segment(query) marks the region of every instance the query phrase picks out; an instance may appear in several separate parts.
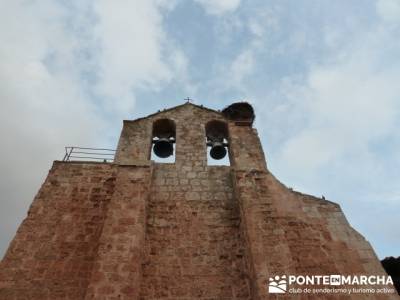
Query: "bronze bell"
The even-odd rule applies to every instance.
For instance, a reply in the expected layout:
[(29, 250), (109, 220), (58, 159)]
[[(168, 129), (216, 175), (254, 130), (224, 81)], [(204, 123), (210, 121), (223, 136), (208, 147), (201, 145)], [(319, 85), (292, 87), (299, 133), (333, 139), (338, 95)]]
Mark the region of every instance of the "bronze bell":
[(173, 153), (173, 142), (168, 138), (160, 138), (154, 142), (154, 149), (153, 147), (154, 152), (158, 157), (162, 158), (166, 158), (172, 155)]
[(224, 158), (227, 152), (226, 148), (224, 143), (219, 141), (212, 141), (211, 144), (210, 156), (214, 159), (217, 160)]

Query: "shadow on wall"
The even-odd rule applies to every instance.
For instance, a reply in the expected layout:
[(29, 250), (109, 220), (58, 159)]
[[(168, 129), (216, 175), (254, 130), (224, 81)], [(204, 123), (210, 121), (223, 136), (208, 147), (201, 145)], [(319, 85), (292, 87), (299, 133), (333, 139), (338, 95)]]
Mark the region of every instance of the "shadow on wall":
[(381, 261), (381, 263), (386, 272), (392, 277), (394, 284), (395, 288), (400, 296), (400, 256), (396, 258), (392, 257), (387, 257)]

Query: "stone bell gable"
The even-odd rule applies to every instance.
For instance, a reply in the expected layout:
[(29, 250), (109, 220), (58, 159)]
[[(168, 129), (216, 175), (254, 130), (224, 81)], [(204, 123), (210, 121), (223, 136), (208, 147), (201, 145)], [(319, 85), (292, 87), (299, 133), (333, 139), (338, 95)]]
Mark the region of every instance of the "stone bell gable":
[[(350, 226), (338, 204), (288, 189), (269, 172), (259, 137), (253, 123), (256, 114), (250, 104), (242, 102), (232, 104), (220, 112), (187, 102), (181, 105), (132, 121), (124, 121), (122, 130), (113, 162), (55, 161), (0, 265), (0, 299), (229, 299), (292, 299), (290, 294), (273, 295), (268, 292), (269, 279), (282, 274), (307, 275), (341, 274), (346, 275), (386, 275), (370, 244)], [(347, 295), (342, 299), (399, 299), (392, 295)], [(225, 165), (211, 165), (210, 158), (226, 160)], [(320, 295), (304, 295), (304, 299), (321, 299)], [(154, 153), (162, 159), (153, 160)]]

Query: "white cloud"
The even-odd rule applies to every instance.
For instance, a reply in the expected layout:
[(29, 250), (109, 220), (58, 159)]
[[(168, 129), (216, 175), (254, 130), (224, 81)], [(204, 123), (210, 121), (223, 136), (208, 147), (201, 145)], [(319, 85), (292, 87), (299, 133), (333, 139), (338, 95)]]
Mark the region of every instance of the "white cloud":
[(377, 11), (382, 18), (387, 22), (396, 23), (400, 24), (400, 2), (397, 0), (379, 0), (377, 3)]
[(253, 72), (254, 68), (254, 55), (252, 50), (245, 50), (239, 54), (234, 60), (231, 65), (229, 75), (231, 81), (227, 81), (228, 85), (233, 85), (237, 87), (241, 85), (244, 78), (251, 74)]
[(151, 85), (155, 89), (160, 82), (171, 80), (172, 75), (168, 67), (162, 58), (162, 52), (165, 36), (161, 26), (162, 17), (158, 7), (151, 1), (133, 1), (121, 0), (117, 2), (104, 0), (95, 2), (95, 12), (98, 17), (98, 21), (95, 27), (95, 39), (99, 41), (99, 73), (98, 92), (108, 100), (108, 109), (116, 109), (121, 112), (131, 110), (135, 102), (132, 90), (138, 87)]
[[(382, 146), (398, 141), (400, 93), (398, 86), (400, 44), (395, 38), (399, 32), (399, 2), (395, 0), (378, 0), (375, 12), (371, 1), (356, 8), (352, 2), (293, 6), (289, 11), (287, 2), (259, 4), (237, 0), (195, 0), (208, 15), (198, 19), (213, 22), (197, 23), (212, 33), (206, 37), (200, 35), (192, 40), (181, 34), (190, 34), (190, 28), (180, 31), (178, 26), (193, 26), (178, 19), (184, 5), (173, 11), (179, 0), (91, 1), (42, 1), (8, 1), (0, 10), (2, 42), (0, 46), (0, 114), (2, 145), (0, 167), (5, 175), (0, 183), (2, 207), (0, 211), (0, 241), (5, 243), (14, 233), (53, 159), (61, 157), (64, 144), (98, 146), (110, 126), (118, 126), (122, 118), (129, 118), (134, 110), (138, 91), (155, 95), (186, 91), (196, 99), (233, 99), (240, 97), (269, 100), (265, 103), (256, 102), (258, 129), (263, 132), (268, 162), (283, 175), (310, 192), (331, 186), (342, 193), (335, 200), (341, 201), (343, 195), (359, 193), (354, 186), (361, 180), (370, 184), (364, 196), (373, 202), (382, 195), (394, 203), (399, 195), (396, 172), (400, 167), (399, 143), (392, 147), (391, 162), (395, 167), (388, 168), (372, 147), (386, 139)], [(174, 32), (164, 32), (167, 13), (176, 14), (171, 22)], [(209, 48), (195, 47), (204, 41), (216, 43)], [(340, 184), (330, 177), (329, 172), (340, 175)], [(359, 196), (354, 203), (354, 207), (361, 208)], [(196, 84), (189, 82), (190, 74), (196, 79)], [(188, 56), (178, 46), (188, 49)], [(188, 57), (195, 57), (197, 61), (189, 61)], [(345, 182), (353, 187), (342, 187)], [(350, 215), (350, 220), (361, 213)], [(0, 252), (6, 245), (0, 243)]]
[(247, 25), (250, 32), (255, 36), (259, 38), (266, 38), (266, 34), (270, 34), (279, 30), (280, 28), (279, 20), (282, 14), (281, 12), (282, 8), (279, 5), (279, 3), (274, 3), (262, 9), (256, 9), (252, 16), (247, 21)]
[[(1, 227), (0, 236), (0, 248), (2, 252), (24, 216), (33, 197), (53, 159), (58, 159), (62, 156), (63, 148), (68, 143), (79, 143), (83, 145), (91, 142), (97, 126), (101, 127), (90, 102), (86, 101), (79, 82), (79, 66), (72, 53), (76, 50), (76, 41), (57, 20), (65, 18), (64, 9), (50, 1), (42, 1), (37, 5), (13, 1), (2, 6), (0, 17), (5, 25), (0, 27), (0, 34), (2, 41), (0, 48), (0, 98), (2, 108), (0, 112), (0, 134), (2, 142), (0, 166), (3, 176), (0, 184), (2, 208), (0, 212)], [(51, 66), (45, 61), (52, 59)], [(71, 65), (77, 66), (74, 71)]]
[[(305, 70), (281, 79), (281, 87), (268, 93), (267, 103), (257, 103), (259, 131), (265, 131), (264, 141), (268, 164), (280, 179), (294, 188), (316, 195), (324, 195), (330, 200), (340, 203), (351, 224), (370, 241), (380, 257), (394, 255), (399, 246), (398, 233), (399, 221), (393, 212), (399, 207), (398, 203), (400, 191), (398, 177), (400, 166), (399, 143), (400, 87), (398, 83), (400, 76), (400, 61), (397, 56), (400, 51), (400, 43), (393, 37), (398, 36), (397, 16), (394, 8), (383, 13), (377, 5), (380, 18), (372, 20), (367, 26), (354, 25), (351, 30), (346, 32), (345, 27), (326, 24), (318, 37), (319, 42), (326, 43), (317, 57), (310, 57)], [(384, 218), (384, 222), (371, 222), (371, 218)], [(299, 54), (304, 55), (304, 48)], [(308, 37), (308, 42), (314, 41)]]
[(169, 44), (162, 28), (162, 11), (174, 8), (164, 1), (102, 1), (98, 1), (93, 5), (82, 1), (70, 2), (66, 5), (50, 0), (34, 1), (11, 1), (2, 4), (0, 35), (2, 39), (0, 46), (0, 99), (2, 108), (0, 112), (0, 134), (2, 141), (0, 166), (3, 175), (0, 185), (1, 194), (0, 227), (0, 253), (6, 249), (8, 241), (14, 234), (53, 160), (62, 158), (64, 146), (71, 145), (100, 147), (105, 145), (108, 126), (118, 126), (123, 117), (129, 118), (135, 104), (135, 89), (145, 87), (155, 89), (175, 76), (174, 71), (184, 72), (186, 62), (184, 54)]
[[(399, 158), (398, 151), (400, 136), (398, 131), (400, 111), (400, 87), (398, 83), (400, 76), (400, 62), (398, 58), (400, 43), (393, 37), (398, 35), (396, 7), (389, 8), (393, 3), (379, 2), (377, 8), (379, 18), (365, 26), (354, 25), (350, 32), (341, 27), (337, 27), (325, 24), (320, 41), (326, 42), (326, 47), (318, 59), (311, 60), (305, 72), (282, 79), (281, 89), (272, 96), (285, 101), (275, 103), (276, 108), (267, 116), (280, 119), (268, 130), (277, 130), (277, 134), (286, 135), (272, 153), (274, 168), (278, 170), (282, 179), (296, 188), (303, 187), (312, 194), (324, 194), (329, 199), (340, 203), (351, 223), (371, 242), (380, 257), (387, 255), (394, 255), (393, 250), (398, 248), (398, 221), (392, 213), (398, 205), (398, 196), (400, 192), (398, 182)], [(370, 223), (373, 216), (387, 220), (381, 224)]]
[(239, 6), (241, 1), (241, 0), (193, 0), (203, 6), (205, 10), (208, 14), (215, 15), (220, 15), (226, 13), (235, 11)]
[(383, 44), (387, 49), (396, 48), (400, 51), (400, 47), (390, 36), (378, 26), (374, 31), (360, 35), (358, 40), (354, 40), (344, 48), (335, 60), (330, 59), (330, 63), (317, 65), (311, 68), (304, 83), (290, 91), (292, 99), (293, 109), (298, 109), (308, 116), (308, 124), (286, 143), (282, 152), (282, 160), (301, 169), (313, 166), (314, 170), (344, 156), (363, 151), (369, 152), (369, 144), (375, 140), (395, 133), (396, 121), (400, 112), (400, 88), (397, 81), (400, 76), (400, 64), (381, 48)]

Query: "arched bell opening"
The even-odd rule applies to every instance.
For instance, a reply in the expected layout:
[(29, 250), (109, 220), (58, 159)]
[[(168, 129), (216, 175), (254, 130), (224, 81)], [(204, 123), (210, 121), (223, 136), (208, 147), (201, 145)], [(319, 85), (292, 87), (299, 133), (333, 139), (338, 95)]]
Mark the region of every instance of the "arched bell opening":
[(214, 120), (207, 123), (205, 127), (206, 134), (207, 156), (207, 165), (230, 165), (228, 151), (229, 144), (228, 141), (228, 128), (226, 123), (218, 120)]
[(175, 121), (168, 119), (159, 119), (153, 122), (152, 139), (152, 148), (151, 159), (157, 162), (175, 162), (175, 150), (176, 130)]

